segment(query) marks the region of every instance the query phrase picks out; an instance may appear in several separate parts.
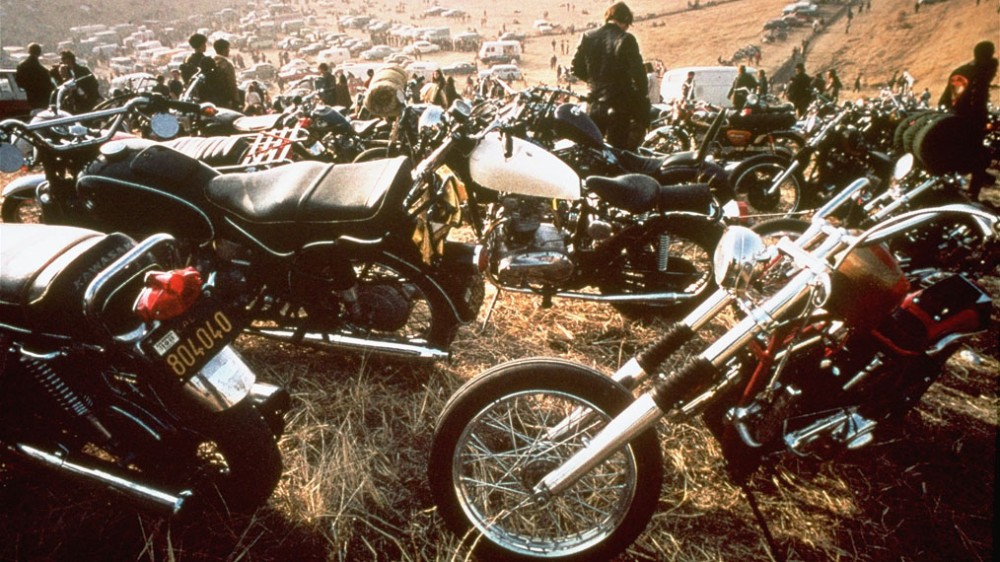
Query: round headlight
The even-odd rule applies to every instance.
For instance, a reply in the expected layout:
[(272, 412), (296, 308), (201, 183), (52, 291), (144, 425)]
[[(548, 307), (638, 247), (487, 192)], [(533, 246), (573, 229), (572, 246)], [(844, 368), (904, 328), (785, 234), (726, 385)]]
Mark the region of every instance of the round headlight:
[(762, 238), (756, 233), (748, 228), (739, 226), (731, 226), (726, 230), (717, 246), (714, 256), (714, 273), (717, 284), (721, 287), (734, 292), (740, 292), (745, 290), (764, 266), (766, 255), (766, 246)]

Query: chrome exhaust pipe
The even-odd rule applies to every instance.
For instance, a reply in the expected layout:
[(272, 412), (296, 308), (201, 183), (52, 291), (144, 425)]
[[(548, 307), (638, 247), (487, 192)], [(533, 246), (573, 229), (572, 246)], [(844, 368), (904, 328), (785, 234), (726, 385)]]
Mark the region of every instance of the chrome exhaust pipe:
[[(694, 294), (672, 292), (637, 294), (616, 294), (602, 295), (578, 292), (555, 292), (550, 295), (553, 297), (609, 303), (671, 301), (683, 301), (698, 297)], [(538, 291), (516, 287), (511, 287), (504, 285), (499, 285), (504, 292), (539, 295)]]
[(174, 494), (153, 488), (103, 470), (71, 462), (57, 455), (49, 453), (25, 444), (18, 444), (13, 447), (14, 451), (22, 457), (40, 464), (46, 467), (70, 474), (87, 482), (106, 486), (131, 498), (165, 511), (170, 515), (175, 515), (180, 512), (185, 503), (191, 496), (193, 492), (187, 490)]
[(435, 360), (446, 359), (450, 357), (450, 351), (425, 346), (365, 339), (335, 334), (312, 332), (301, 334), (291, 330), (279, 329), (247, 328), (245, 332), (253, 335), (257, 335), (281, 341), (314, 346), (322, 348), (330, 348), (360, 350), (369, 350), (384, 354)]

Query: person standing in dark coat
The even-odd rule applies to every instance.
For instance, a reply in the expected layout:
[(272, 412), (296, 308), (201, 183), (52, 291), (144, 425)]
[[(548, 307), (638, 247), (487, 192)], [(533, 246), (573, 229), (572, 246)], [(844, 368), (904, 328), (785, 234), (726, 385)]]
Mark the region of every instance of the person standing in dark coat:
[(797, 114), (800, 118), (804, 116), (812, 99), (812, 85), (813, 79), (805, 72), (804, 63), (798, 63), (795, 67), (795, 72), (793, 76), (790, 80), (786, 92), (786, 98), (794, 105)]
[(335, 96), (336, 105), (341, 106), (349, 110), (353, 105), (350, 91), (346, 76), (344, 73), (339, 73), (336, 79)]
[(211, 87), (205, 83), (210, 80), (216, 69), (214, 59), (206, 55), (208, 39), (205, 35), (198, 33), (191, 35), (188, 41), (194, 52), (187, 57), (180, 67), (181, 72), (185, 87), (189, 86), (193, 77), (200, 71), (206, 79), (193, 94), (198, 100), (211, 99), (214, 94), (210, 91)]
[(315, 86), (321, 100), (325, 105), (330, 106), (336, 105), (336, 80), (331, 72), (328, 63), (320, 63), (318, 67), (320, 75), (316, 80)]
[(28, 103), (32, 110), (45, 108), (48, 104), (50, 95), (54, 88), (53, 82), (49, 72), (42, 64), (39, 59), (42, 52), (40, 44), (32, 43), (28, 47), (28, 58), (17, 65), (15, 79), (18, 86), (25, 90)]
[(970, 195), (974, 200), (978, 200), (981, 189), (994, 183), (993, 177), (987, 172), (990, 162), (990, 156), (983, 144), (988, 121), (989, 87), (997, 74), (998, 60), (995, 56), (995, 44), (989, 41), (983, 41), (974, 46), (974, 60), (957, 68), (950, 75), (939, 104), (968, 122), (970, 133), (974, 138), (970, 144), (980, 150), (980, 154), (972, 156), (974, 162), (970, 184)]
[(769, 82), (765, 69), (759, 69), (757, 76), (757, 85), (756, 92), (759, 97), (763, 100), (769, 93)]
[(574, 55), (571, 68), (574, 76), (589, 83), (589, 114), (604, 135), (608, 143), (619, 148), (636, 149), (638, 135), (629, 135), (633, 129), (645, 128), (649, 117), (648, 83), (637, 41), (633, 35), (627, 32), (633, 21), (633, 14), (624, 2), (616, 2), (605, 11), (605, 25), (583, 35)]
[(745, 65), (739, 65), (737, 75), (732, 84), (727, 96), (731, 101), (734, 109), (741, 110), (745, 105), (748, 94), (756, 91), (758, 84), (756, 80), (747, 70)]
[(181, 80), (181, 74), (179, 69), (171, 70), (171, 78), (167, 84), (170, 94), (173, 99), (179, 99), (183, 93), (184, 89), (183, 83)]
[(60, 53), (61, 63), (61, 70), (65, 71), (67, 79), (76, 79), (76, 90), (73, 103), (76, 113), (83, 113), (91, 111), (101, 99), (99, 91), (99, 84), (96, 78), (88, 68), (77, 63), (74, 52), (66, 50)]

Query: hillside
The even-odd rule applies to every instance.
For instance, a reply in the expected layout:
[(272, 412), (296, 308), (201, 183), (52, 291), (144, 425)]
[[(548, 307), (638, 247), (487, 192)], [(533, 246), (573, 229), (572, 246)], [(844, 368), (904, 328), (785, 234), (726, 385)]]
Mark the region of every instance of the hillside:
[(36, 2), (28, 2), (21, 0), (0, 0), (0, 46), (25, 45), (30, 42), (40, 42), (47, 50), (54, 49), (56, 42), (69, 38), (69, 27), (91, 24), (137, 23), (149, 20), (167, 21), (186, 18), (190, 15), (212, 13), (226, 7), (231, 7), (245, 3), (234, 0), (171, 0), (167, 2), (145, 2), (137, 0), (101, 0), (87, 1), (47, 0)]
[[(751, 44), (762, 46), (761, 66), (773, 74), (790, 59), (793, 50), (808, 38), (807, 70), (812, 74), (835, 67), (848, 88), (860, 72), (863, 76), (864, 94), (871, 94), (895, 72), (906, 69), (917, 78), (916, 88), (928, 87), (936, 99), (951, 69), (971, 58), (972, 45), (984, 39), (1000, 40), (1000, 0), (943, 0), (924, 6), (915, 14), (912, 0), (875, 0), (853, 18), (850, 33), (846, 33), (845, 5), (838, 2), (822, 3), (820, 12), (829, 26), (815, 35), (809, 27), (792, 28), (786, 41), (762, 43), (762, 24), (780, 15), (788, 0), (722, 0), (701, 2), (701, 8), (688, 9), (688, 0), (630, 0), (637, 21), (632, 29), (647, 60), (660, 60), (665, 67), (717, 64), (718, 58), (729, 59), (738, 48)], [(347, 0), (333, 4), (302, 0), (294, 5), (315, 10), (326, 29), (334, 29), (337, 16), (358, 13), (415, 25), (449, 25), (455, 33), (469, 27), (490, 38), (509, 30), (527, 34), (524, 65), (529, 83), (554, 82), (555, 74), (548, 65), (554, 51), (561, 64), (568, 64), (570, 56), (561, 52), (564, 40), (573, 51), (582, 28), (601, 19), (607, 0), (584, 0), (579, 4), (555, 0), (498, 3), (490, 0), (436, 1), (432, 4), (460, 7), (471, 15), (464, 24), (445, 17), (422, 17), (421, 13), (433, 2), (421, 0)], [(90, 23), (116, 23), (154, 19), (165, 21), (229, 7), (251, 9), (252, 3), (235, 0), (181, 0), (153, 3), (124, 0), (104, 0), (87, 4), (58, 0), (32, 3), (0, 0), (0, 45), (23, 45), (31, 41), (51, 42), (67, 38), (69, 27)], [(566, 33), (541, 36), (533, 35), (533, 22), (543, 19), (562, 26)], [(449, 62), (470, 59), (471, 53), (445, 53), (428, 58)]]

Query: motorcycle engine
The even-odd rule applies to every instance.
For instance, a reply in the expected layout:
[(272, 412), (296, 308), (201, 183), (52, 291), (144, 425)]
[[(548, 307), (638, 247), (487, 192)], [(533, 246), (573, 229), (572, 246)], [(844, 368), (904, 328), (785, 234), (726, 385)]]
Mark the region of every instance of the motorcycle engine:
[(518, 285), (529, 284), (555, 284), (563, 282), (573, 275), (575, 267), (567, 251), (566, 244), (569, 234), (555, 223), (553, 210), (548, 200), (524, 197), (507, 197), (501, 203), (500, 215), (507, 220), (497, 232), (496, 254), (492, 264), (497, 278), (501, 283)]

